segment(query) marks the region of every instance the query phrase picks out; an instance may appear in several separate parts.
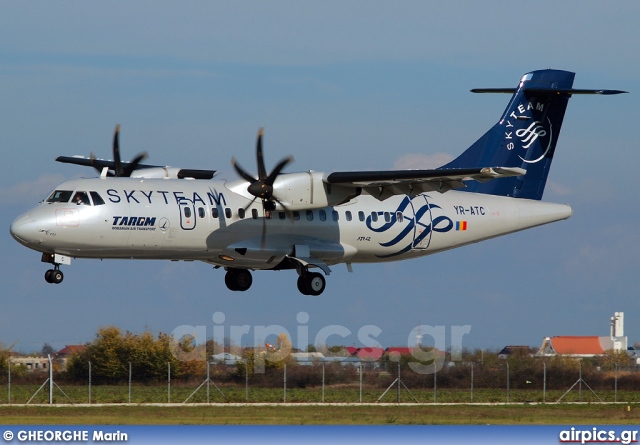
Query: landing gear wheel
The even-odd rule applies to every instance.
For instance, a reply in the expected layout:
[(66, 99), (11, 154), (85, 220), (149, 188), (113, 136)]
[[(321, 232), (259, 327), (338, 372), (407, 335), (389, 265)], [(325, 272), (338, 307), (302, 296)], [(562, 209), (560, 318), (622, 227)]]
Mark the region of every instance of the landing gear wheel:
[(324, 277), (319, 273), (312, 273), (307, 276), (307, 284), (310, 291), (310, 295), (317, 296), (321, 294), (324, 290), (326, 286), (326, 281)]
[(297, 286), (299, 291), (304, 295), (310, 295), (310, 289), (308, 288), (307, 281), (304, 276), (299, 276), (297, 282)]
[(60, 284), (63, 280), (64, 276), (63, 274), (60, 270), (56, 269), (51, 269), (46, 271), (45, 276), (45, 280), (49, 283), (56, 284)]
[(326, 281), (324, 277), (319, 273), (307, 273), (307, 274), (299, 276), (297, 283), (298, 288), (301, 293), (305, 295), (309, 295), (316, 296), (320, 295), (324, 290), (326, 286)]
[(246, 291), (251, 287), (252, 283), (252, 277), (251, 273), (247, 270), (241, 269), (229, 269), (225, 276), (225, 283), (228, 288), (233, 291)]

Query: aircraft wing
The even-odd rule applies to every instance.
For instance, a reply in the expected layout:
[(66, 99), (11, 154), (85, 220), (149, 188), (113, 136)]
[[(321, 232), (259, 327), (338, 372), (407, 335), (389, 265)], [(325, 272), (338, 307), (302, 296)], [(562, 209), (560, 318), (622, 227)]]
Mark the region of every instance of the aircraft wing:
[[(115, 162), (111, 160), (106, 160), (94, 158), (95, 159), (79, 156), (58, 156), (56, 159), (57, 162), (66, 163), (97, 168), (99, 170), (105, 167), (111, 169), (115, 169)], [(138, 164), (137, 167), (141, 169), (148, 168), (156, 168), (161, 166), (152, 165), (144, 164)], [(126, 162), (122, 162), (123, 165), (129, 164)]]
[(334, 172), (325, 176), (324, 181), (329, 184), (333, 184), (341, 186), (361, 188), (378, 199), (383, 200), (397, 194), (414, 194), (431, 191), (436, 191), (443, 193), (452, 189), (466, 187), (463, 181), (472, 180), (483, 182), (498, 178), (524, 175), (526, 170), (519, 168), (493, 167), (483, 168), (453, 169), (413, 170), (368, 171), (352, 172)]
[[(115, 162), (111, 160), (106, 160), (94, 158), (88, 158), (80, 156), (60, 156), (56, 158), (57, 162), (93, 167), (99, 171), (106, 167), (111, 170), (115, 170)], [(205, 179), (211, 179), (217, 171), (213, 170), (188, 169), (177, 169), (176, 177), (180, 179), (184, 178)], [(153, 169), (167, 169), (163, 166), (144, 164), (137, 163), (135, 167), (136, 170)], [(125, 169), (129, 162), (121, 162), (121, 164)]]

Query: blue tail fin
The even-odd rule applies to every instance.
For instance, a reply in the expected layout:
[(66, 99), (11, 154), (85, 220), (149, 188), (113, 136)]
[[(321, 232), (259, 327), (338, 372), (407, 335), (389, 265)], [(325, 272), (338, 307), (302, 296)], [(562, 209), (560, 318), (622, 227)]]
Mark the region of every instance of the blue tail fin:
[(471, 90), (475, 92), (514, 93), (499, 122), (456, 159), (441, 168), (507, 167), (519, 167), (527, 171), (526, 175), (499, 179), (483, 183), (474, 181), (468, 181), (465, 191), (538, 200), (542, 197), (568, 101), (572, 94), (613, 94), (614, 92), (603, 90), (572, 90), (575, 73), (556, 70), (539, 70), (524, 75), (515, 89), (489, 89)]

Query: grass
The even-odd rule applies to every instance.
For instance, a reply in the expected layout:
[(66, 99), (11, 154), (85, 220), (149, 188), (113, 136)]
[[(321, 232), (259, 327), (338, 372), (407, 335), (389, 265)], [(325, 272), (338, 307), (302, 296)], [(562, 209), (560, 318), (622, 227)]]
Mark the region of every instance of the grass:
[[(360, 405), (360, 391), (358, 385), (346, 385), (327, 388), (323, 396), (326, 403), (348, 403), (346, 406), (322, 405), (322, 387), (288, 388), (286, 398), (287, 404), (283, 404), (284, 388), (249, 388), (249, 403), (245, 405), (245, 386), (220, 386), (224, 398), (212, 383), (209, 388), (209, 401), (213, 404), (207, 404), (206, 385), (194, 393), (199, 384), (177, 384), (171, 386), (170, 405), (167, 385), (146, 386), (138, 385), (131, 388), (131, 405), (129, 405), (129, 389), (127, 385), (101, 385), (91, 387), (91, 404), (115, 404), (110, 406), (72, 407), (62, 391), (75, 403), (88, 404), (88, 386), (61, 385), (61, 389), (54, 388), (53, 406), (32, 406), (49, 402), (48, 384), (42, 388), (27, 407), (23, 405), (38, 391), (39, 385), (13, 385), (11, 389), (11, 404), (8, 403), (8, 387), (0, 389), (0, 424), (139, 424), (143, 425), (162, 424), (172, 425), (223, 424), (239, 425), (254, 424), (276, 424), (299, 425), (307, 424), (356, 425), (458, 424), (462, 425), (499, 424), (527, 425), (536, 424), (640, 424), (640, 391), (618, 391), (617, 400), (625, 404), (600, 404), (594, 394), (586, 389), (582, 391), (582, 405), (554, 404), (565, 392), (556, 390), (546, 392), (546, 404), (542, 404), (544, 394), (538, 390), (513, 390), (508, 394), (511, 404), (507, 404), (507, 391), (499, 389), (474, 389), (473, 402), (496, 404), (487, 406), (471, 405), (471, 390), (437, 389), (437, 405), (433, 405), (434, 395), (432, 390), (410, 390), (421, 405), (407, 404), (414, 400), (404, 388), (401, 393), (401, 404), (396, 404), (397, 392), (394, 387), (380, 400), (386, 404), (369, 406)], [(363, 403), (375, 403), (381, 396), (385, 389), (365, 386), (362, 395)], [(613, 402), (615, 395), (614, 391), (601, 390), (596, 392), (604, 402)], [(578, 402), (580, 397), (579, 390), (575, 389), (564, 397), (563, 402)], [(257, 401), (276, 404), (268, 407), (256, 405)], [(190, 406), (180, 404), (189, 398)], [(302, 403), (318, 403), (312, 407)], [(142, 404), (159, 404), (150, 407)], [(467, 405), (451, 405), (459, 402)]]
[(435, 425), (439, 424), (456, 425), (477, 425), (481, 424), (512, 425), (557, 424), (587, 425), (600, 424), (640, 424), (640, 407), (633, 406), (629, 412), (626, 405), (564, 405), (501, 405), (497, 406), (453, 405), (396, 405), (300, 406), (282, 405), (265, 407), (253, 405), (226, 405), (176, 406), (141, 406), (137, 405), (88, 407), (11, 406), (7, 405), (0, 406), (1, 424), (48, 424), (63, 425), (67, 424), (188, 425), (247, 425), (251, 424), (318, 425), (326, 424), (335, 425)]
[[(562, 402), (613, 402), (640, 403), (640, 391), (622, 391), (596, 390), (597, 396), (584, 387), (581, 396), (577, 387), (564, 396), (566, 390), (548, 390), (545, 395), (541, 390), (526, 389), (512, 390), (507, 394), (506, 389), (474, 389), (472, 400), (470, 389), (437, 389), (436, 400), (438, 404), (455, 403), (507, 403), (530, 403), (555, 402), (564, 395)], [(200, 383), (172, 385), (169, 398), (168, 385), (134, 385), (131, 389), (131, 402), (136, 404), (145, 403), (181, 403), (188, 399), (190, 403), (213, 403), (234, 402), (243, 403), (247, 401), (244, 386), (218, 386), (224, 395), (219, 392), (212, 383), (209, 387), (209, 399), (205, 385), (196, 391)], [(91, 389), (91, 403), (115, 403), (120, 404), (129, 402), (129, 389), (127, 385), (94, 385)], [(78, 386), (60, 384), (60, 388), (54, 387), (53, 398), (54, 404), (82, 403), (89, 403), (88, 385)], [(360, 389), (357, 384), (336, 387), (327, 387), (324, 393), (324, 402), (333, 403), (360, 403)], [(319, 403), (323, 401), (322, 387), (308, 387), (306, 388), (287, 388), (286, 402), (297, 403)], [(276, 403), (284, 401), (284, 388), (255, 388), (249, 387), (249, 403), (259, 402)], [(38, 389), (40, 385), (11, 385), (11, 404), (26, 404)], [(401, 402), (414, 402), (413, 396), (420, 403), (434, 403), (434, 394), (432, 389), (411, 389), (411, 395), (404, 388), (401, 392)], [(375, 403), (382, 395), (385, 389), (368, 386), (364, 386), (362, 394), (362, 403)], [(32, 400), (30, 404), (44, 404), (49, 402), (49, 389), (47, 384)], [(379, 401), (391, 403), (397, 402), (397, 390), (393, 388)], [(7, 386), (0, 388), (0, 406), (9, 403)]]

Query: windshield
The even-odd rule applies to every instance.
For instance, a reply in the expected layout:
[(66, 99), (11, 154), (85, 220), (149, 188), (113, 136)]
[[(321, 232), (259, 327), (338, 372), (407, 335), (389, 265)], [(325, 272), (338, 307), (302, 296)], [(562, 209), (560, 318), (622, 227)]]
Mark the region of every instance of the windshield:
[(56, 202), (60, 202), (64, 203), (68, 202), (71, 197), (72, 193), (72, 191), (68, 190), (56, 190), (47, 198), (46, 202), (50, 202), (51, 203)]

